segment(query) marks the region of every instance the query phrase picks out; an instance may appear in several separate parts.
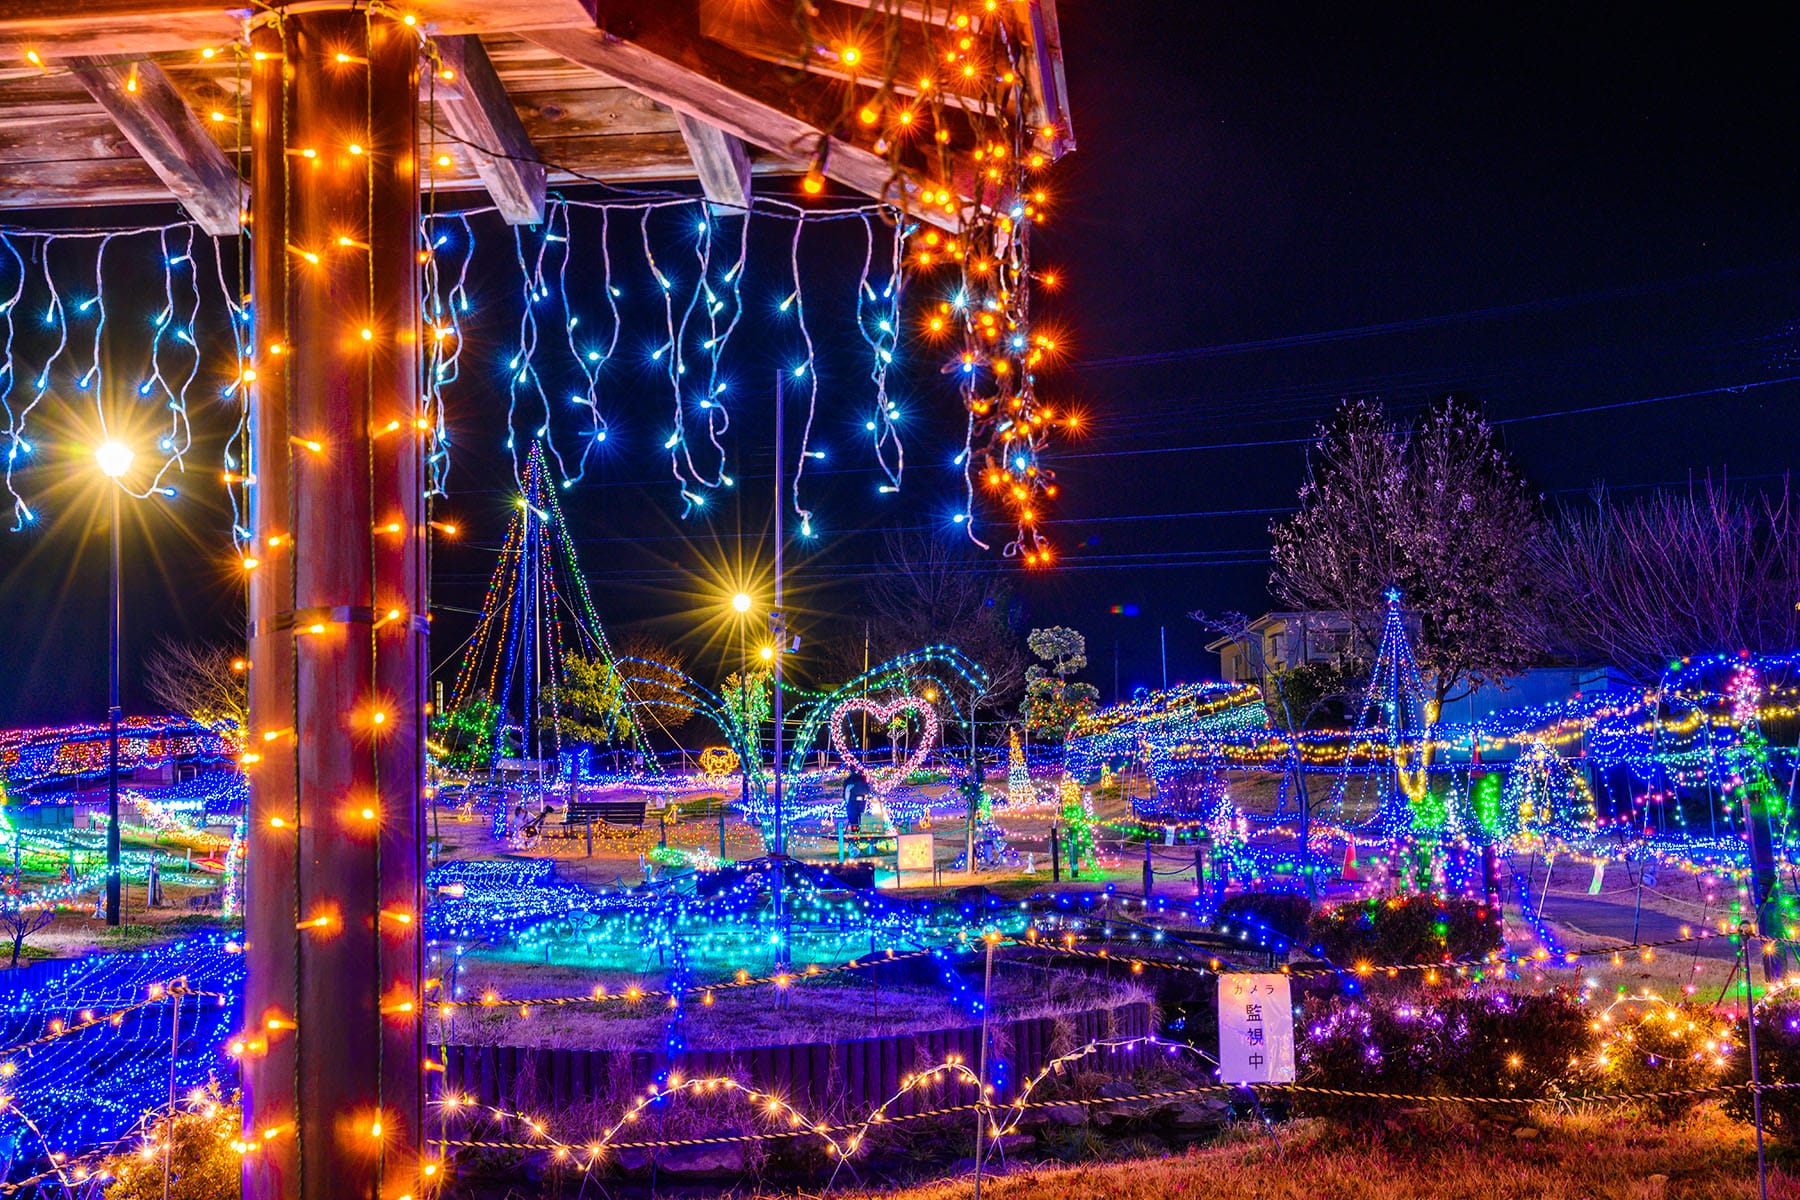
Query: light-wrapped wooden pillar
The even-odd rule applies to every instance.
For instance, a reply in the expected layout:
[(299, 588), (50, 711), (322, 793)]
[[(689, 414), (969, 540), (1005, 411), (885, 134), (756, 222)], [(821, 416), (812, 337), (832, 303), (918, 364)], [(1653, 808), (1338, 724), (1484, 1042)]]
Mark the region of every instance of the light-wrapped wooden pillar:
[(422, 1151), (422, 803), (426, 657), (424, 484), (419, 377), (419, 217), (416, 106), (419, 53), (415, 31), (393, 20), (323, 4), (253, 31), (252, 242), (257, 381), (253, 417), (255, 569), (250, 586), (250, 796), (245, 945), (249, 966), (244, 1039), (246, 1200), (397, 1200), (429, 1187)]

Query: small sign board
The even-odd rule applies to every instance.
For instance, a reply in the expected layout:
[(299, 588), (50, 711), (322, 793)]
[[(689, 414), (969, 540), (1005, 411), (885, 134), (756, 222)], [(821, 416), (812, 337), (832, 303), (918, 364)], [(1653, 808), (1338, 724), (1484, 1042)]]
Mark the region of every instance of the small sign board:
[(935, 867), (934, 836), (929, 832), (897, 835), (897, 872), (903, 885), (908, 873), (930, 875)]
[(1290, 978), (1281, 974), (1223, 974), (1219, 976), (1218, 1005), (1220, 1081), (1226, 1083), (1291, 1082), (1295, 1080), (1295, 1045)]

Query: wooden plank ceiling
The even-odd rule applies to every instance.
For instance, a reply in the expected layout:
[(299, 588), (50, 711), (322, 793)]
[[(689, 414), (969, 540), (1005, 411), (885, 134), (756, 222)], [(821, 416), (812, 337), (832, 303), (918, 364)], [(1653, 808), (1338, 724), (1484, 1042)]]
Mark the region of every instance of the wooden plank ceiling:
[[(697, 179), (715, 203), (743, 206), (754, 174), (805, 172), (828, 137), (825, 174), (854, 191), (902, 200), (879, 130), (861, 130), (852, 115), (890, 78), (897, 97), (915, 93), (932, 21), (940, 33), (953, 8), (878, 0), (817, 0), (812, 30), (868, 30), (888, 12), (904, 15), (892, 39), (881, 26), (874, 50), (847, 67), (794, 27), (790, 0), (416, 0), (404, 5), (439, 42), (445, 68), (424, 90), (424, 142), (435, 142), (432, 184), (445, 192), (487, 191), (509, 221), (528, 222), (541, 218), (544, 187), (596, 179), (625, 184)], [(247, 138), (248, 72), (238, 53), (248, 9), (221, 0), (5, 0), (0, 3), (0, 209), (54, 209), (181, 200), (208, 232), (231, 232), (242, 189), (231, 171)], [(1023, 30), (1037, 149), (1052, 159), (1073, 148), (1053, 0), (1007, 0)], [(937, 169), (921, 150), (916, 171), (929, 185)], [(965, 159), (958, 159), (953, 185), (974, 175)], [(504, 157), (489, 157), (463, 142), (499, 149)], [(518, 161), (533, 154), (546, 168)]]

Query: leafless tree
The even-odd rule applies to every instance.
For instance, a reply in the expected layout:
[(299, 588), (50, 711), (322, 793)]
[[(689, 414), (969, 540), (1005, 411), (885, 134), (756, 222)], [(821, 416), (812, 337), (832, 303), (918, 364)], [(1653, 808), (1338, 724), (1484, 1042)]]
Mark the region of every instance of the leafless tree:
[(28, 937), (46, 928), (54, 921), (56, 914), (54, 909), (47, 907), (29, 907), (0, 910), (0, 935), (10, 939), (11, 945), (10, 967), (18, 968), (23, 947)]
[(1348, 401), (1317, 439), (1297, 513), (1273, 525), (1271, 591), (1293, 607), (1344, 613), (1358, 633), (1358, 658), (1373, 659), (1386, 589), (1396, 587), (1419, 626), (1413, 649), (1441, 704), (1488, 680), (1514, 675), (1541, 654), (1540, 608), (1531, 567), (1531, 547), (1541, 523), (1536, 503), (1493, 430), (1476, 409), (1452, 398), (1431, 406), (1415, 428), (1396, 424), (1374, 401)]
[(245, 729), (247, 721), (247, 688), (242, 649), (208, 642), (183, 642), (165, 638), (151, 651), (144, 664), (146, 686), (158, 703), (207, 727)]
[(682, 727), (692, 715), (687, 697), (684, 672), (685, 660), (681, 653), (666, 643), (641, 633), (631, 633), (615, 639), (612, 647), (615, 658), (637, 660), (623, 672), (631, 679), (630, 693), (640, 724), (646, 727), (668, 731)]
[(1682, 489), (1661, 489), (1625, 504), (1598, 488), (1584, 505), (1560, 511), (1536, 545), (1535, 563), (1543, 578), (1556, 633), (1576, 652), (1598, 657), (1645, 680), (1653, 680), (1673, 657), (1710, 652), (1787, 652), (1800, 642), (1800, 513), (1789, 479), (1759, 493), (1734, 488), (1709, 476)]
[[(984, 667), (991, 680), (979, 706), (991, 710), (1008, 707), (1020, 699), (1030, 661), (1015, 599), (1004, 576), (968, 552), (960, 541), (889, 531), (885, 538), (882, 567), (870, 576), (863, 590), (862, 606), (869, 628), (868, 662), (872, 665), (898, 654), (939, 643), (955, 646)], [(840, 677), (850, 679), (862, 670), (864, 642), (859, 630), (837, 639), (828, 655)]]

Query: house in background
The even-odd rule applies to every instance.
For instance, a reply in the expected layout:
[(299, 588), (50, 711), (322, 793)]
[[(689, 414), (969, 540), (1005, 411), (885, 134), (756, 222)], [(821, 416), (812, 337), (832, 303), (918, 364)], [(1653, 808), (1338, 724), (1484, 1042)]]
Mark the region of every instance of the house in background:
[[(1355, 655), (1356, 641), (1350, 621), (1341, 613), (1314, 611), (1271, 611), (1248, 623), (1242, 632), (1218, 638), (1205, 647), (1220, 656), (1220, 678), (1228, 682), (1263, 684), (1271, 673), (1320, 662), (1336, 665)], [(1547, 658), (1544, 662), (1504, 681), (1485, 683), (1460, 698), (1445, 702), (1438, 719), (1461, 724), (1479, 720), (1503, 709), (1551, 704), (1582, 694), (1631, 690), (1634, 685), (1620, 672), (1608, 666), (1582, 665)], [(1416, 618), (1406, 617), (1409, 632), (1417, 633)]]
[(1220, 679), (1236, 683), (1261, 683), (1271, 671), (1280, 671), (1311, 663), (1339, 663), (1353, 652), (1354, 640), (1351, 624), (1343, 614), (1325, 612), (1271, 611), (1248, 623), (1243, 632), (1227, 635), (1207, 644), (1206, 650), (1220, 654)]

